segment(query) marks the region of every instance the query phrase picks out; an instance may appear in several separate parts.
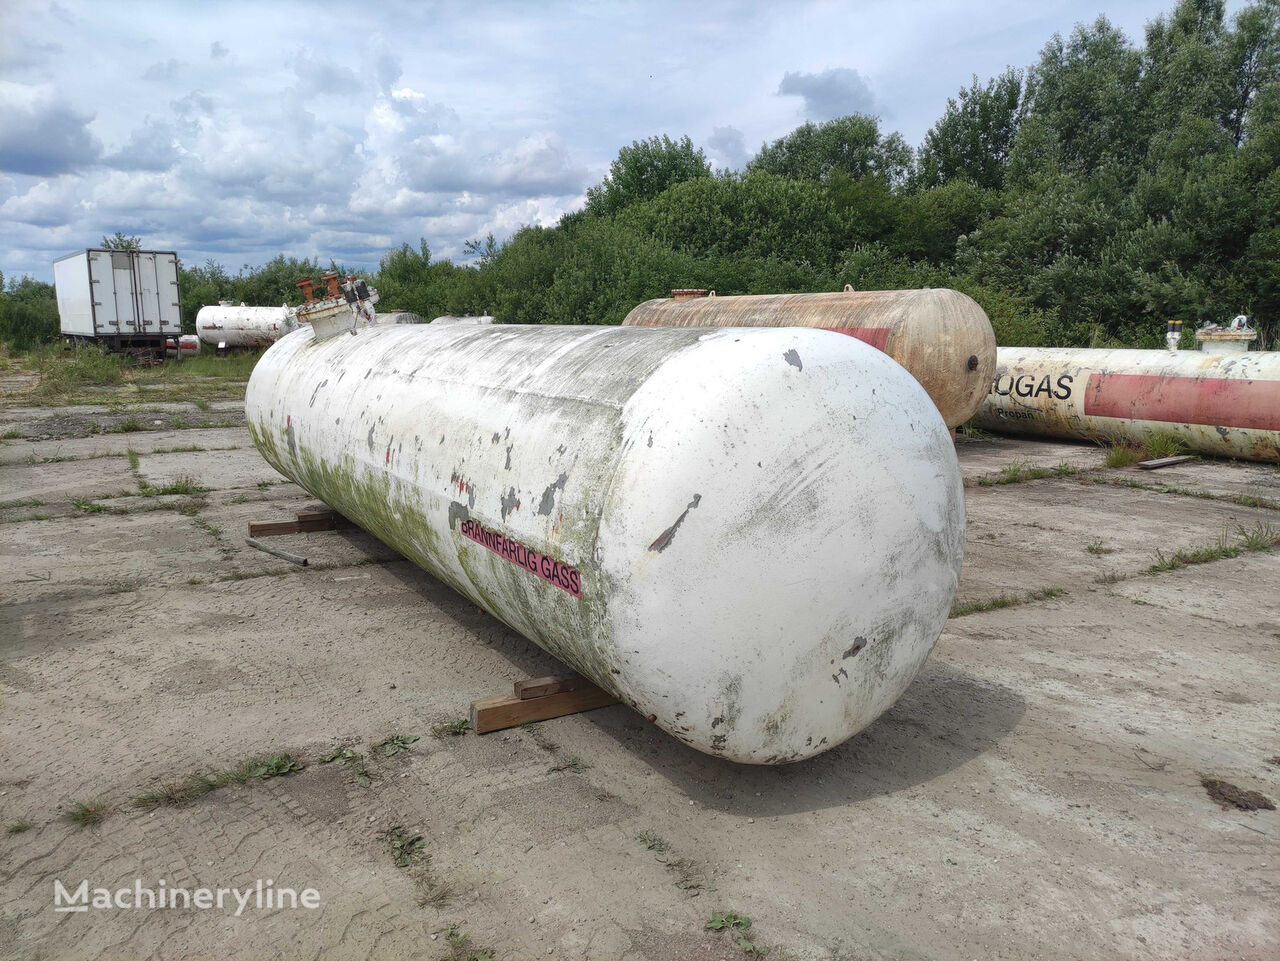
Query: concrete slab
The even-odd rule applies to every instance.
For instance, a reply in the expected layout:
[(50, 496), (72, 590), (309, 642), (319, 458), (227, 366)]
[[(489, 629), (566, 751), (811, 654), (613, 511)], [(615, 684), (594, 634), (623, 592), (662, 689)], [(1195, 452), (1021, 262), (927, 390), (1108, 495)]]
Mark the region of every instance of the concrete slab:
[[(543, 652), (359, 531), (273, 538), (318, 565), (303, 570), (243, 545), (248, 520), (287, 518), (314, 501), (291, 483), (256, 487), (263, 463), (242, 450), (142, 455), (140, 471), (156, 483), (188, 471), (213, 487), (190, 517), (174, 510), (0, 522), (0, 818), (29, 829), (1, 836), (0, 928), (14, 957), (225, 956), (251, 940), (264, 952), (338, 959), (444, 955), (443, 932), (455, 924), (498, 957), (721, 959), (743, 957), (732, 941), (704, 930), (712, 910), (750, 915), (755, 942), (799, 958), (1275, 958), (1280, 952), (1274, 905), (1280, 901), (1280, 819), (1274, 811), (1222, 811), (1198, 783), (1207, 774), (1280, 799), (1275, 722), (1280, 702), (1280, 549), (1153, 575), (1140, 574), (1158, 550), (1200, 546), (1238, 524), (1280, 523), (1280, 512), (1062, 478), (966, 490), (970, 532), (960, 599), (1065, 585), (1067, 595), (953, 619), (910, 690), (866, 732), (810, 762), (782, 768), (737, 767), (691, 751), (622, 705), (494, 735), (432, 738), (431, 727), (465, 716), (469, 701), (560, 667)], [(51, 911), (52, 879), (114, 887), (162, 878), (175, 885), (252, 886), (258, 878), (321, 892), (318, 912), (106, 911), (68, 919)], [(0, 466), (5, 492), (42, 491), (50, 511), (69, 510), (69, 496), (137, 482), (120, 458)], [(131, 799), (162, 784), (285, 750), (308, 763), (290, 776), (223, 788), (183, 806), (138, 810)], [(1096, 449), (1002, 441), (958, 444), (966, 476), (995, 472), (1009, 462), (1092, 464)], [(397, 868), (386, 831), (397, 824), (424, 836), (431, 861)], [(97, 796), (110, 808), (102, 824), (80, 829), (60, 817), (71, 805)], [(1216, 490), (1243, 476), (1225, 464), (1201, 464), (1191, 481)], [(318, 759), (340, 744), (362, 753), (369, 777)], [(389, 756), (377, 746), (396, 732), (423, 735), (408, 751)], [(450, 899), (422, 904), (416, 878), (450, 886)], [(148, 499), (132, 496), (111, 505), (140, 510)], [(1114, 584), (1095, 580), (1113, 569), (1129, 577)]]

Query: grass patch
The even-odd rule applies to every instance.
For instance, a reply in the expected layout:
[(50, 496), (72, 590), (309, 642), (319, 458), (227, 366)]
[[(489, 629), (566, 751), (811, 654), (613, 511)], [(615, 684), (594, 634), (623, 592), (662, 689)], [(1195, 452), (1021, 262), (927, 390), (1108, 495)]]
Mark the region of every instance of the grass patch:
[(1107, 468), (1123, 468), (1132, 466), (1144, 459), (1144, 452), (1128, 443), (1116, 442), (1106, 447), (1104, 463)]
[(11, 429), (6, 431), (2, 434), (0, 434), (0, 439), (7, 440), (20, 439), (24, 436), (20, 431)]
[(1087, 552), (1093, 555), (1098, 556), (1114, 553), (1114, 548), (1105, 547), (1101, 538), (1096, 538), (1085, 547)]
[(1073, 465), (1063, 462), (1051, 468), (1033, 467), (1024, 461), (1016, 460), (1002, 468), (998, 474), (981, 476), (977, 482), (979, 486), (993, 486), (1018, 483), (1045, 478), (1073, 476), (1081, 471)]
[(976, 426), (970, 422), (962, 425), (956, 430), (960, 433), (975, 440), (991, 440), (995, 438), (995, 435)]
[(987, 599), (971, 602), (953, 607), (949, 616), (958, 617), (1016, 606), (1065, 595), (1069, 593), (1062, 587), (1047, 587), (1038, 590), (1017, 594), (1003, 594)]
[(5, 834), (14, 835), (24, 833), (30, 830), (34, 827), (33, 823), (24, 819), (20, 819), (6, 823), (5, 830)]
[(100, 823), (106, 817), (107, 807), (103, 800), (97, 798), (86, 801), (79, 802), (66, 812), (65, 819), (81, 827), (89, 826)]
[(86, 498), (73, 498), (71, 501), (72, 506), (84, 513), (92, 514), (115, 513), (115, 511), (106, 505), (98, 504)]
[(242, 784), (252, 780), (283, 776), (303, 769), (305, 765), (287, 753), (279, 753), (263, 758), (246, 761), (234, 767), (207, 774), (191, 773), (180, 781), (163, 783), (157, 787), (135, 797), (132, 802), (135, 807), (149, 809), (165, 806), (181, 806), (218, 789), (234, 783)]
[(1083, 483), (1103, 484), (1200, 499), (1232, 503), (1242, 506), (1280, 511), (1280, 502), (1254, 495), (1224, 494), (1166, 485), (1147, 483), (1132, 477), (1095, 477), (1083, 479)]
[(465, 733), (471, 729), (471, 725), (469, 719), (465, 718), (461, 718), (453, 721), (436, 725), (432, 727), (431, 732), (434, 737), (439, 738), (449, 736), (459, 736)]
[(168, 495), (202, 495), (211, 489), (201, 485), (198, 479), (191, 475), (183, 475), (179, 476), (169, 483), (157, 487), (144, 480), (139, 480), (139, 492), (142, 496), (149, 497)]
[(24, 497), (9, 501), (0, 502), (0, 510), (44, 506), (45, 502), (41, 499), (37, 497)]
[(127, 449), (126, 454), (129, 462), (130, 470), (136, 473), (140, 468), (140, 457), (138, 452), (130, 447)]
[(60, 345), (45, 345), (23, 356), (21, 367), (38, 374), (38, 385), (19, 401), (25, 406), (57, 404), (101, 403), (105, 392), (109, 397), (114, 387), (143, 391), (148, 403), (190, 403), (202, 411), (209, 411), (211, 400), (242, 400), (245, 384), (262, 351), (245, 352), (221, 357), (209, 354), (147, 366), (135, 365), (131, 357), (123, 354), (114, 354), (92, 345), (66, 350)]
[(1251, 528), (1237, 527), (1237, 534), (1241, 548), (1248, 551), (1256, 551), (1267, 550), (1280, 545), (1280, 530), (1269, 524), (1259, 523)]
[(1145, 434), (1146, 454), (1146, 459), (1156, 459), (1177, 456), (1185, 452), (1186, 448), (1182, 441), (1172, 434), (1153, 431)]
[(1147, 574), (1165, 573), (1189, 566), (1233, 558), (1245, 552), (1265, 551), (1280, 546), (1280, 530), (1269, 524), (1260, 523), (1251, 528), (1237, 527), (1235, 540), (1230, 540), (1225, 532), (1214, 544), (1192, 549), (1180, 549), (1166, 556), (1161, 550), (1156, 552), (1154, 563), (1145, 570)]
[(78, 390), (119, 384), (124, 380), (125, 359), (122, 355), (112, 354), (95, 346), (79, 346), (70, 350), (63, 349), (61, 345), (45, 345), (28, 355), (32, 366), (39, 377), (39, 383), (32, 393), (43, 400), (60, 399)]

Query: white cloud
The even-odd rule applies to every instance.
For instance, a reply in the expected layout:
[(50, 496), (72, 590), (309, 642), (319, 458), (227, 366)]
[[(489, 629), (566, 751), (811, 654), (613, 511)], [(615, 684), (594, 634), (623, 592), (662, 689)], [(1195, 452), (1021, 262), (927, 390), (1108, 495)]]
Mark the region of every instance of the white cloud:
[[(749, 4), (712, 0), (692, 7), (672, 0), (616, 5), (548, 1), (483, 8), (454, 0), (273, 4), (252, 0), (182, 6), (181, 16), (154, 16), (150, 5), (111, 0), (4, 0), (5, 37), (0, 65), (0, 271), (49, 277), (52, 258), (122, 229), (198, 263), (211, 256), (234, 270), (282, 252), (374, 266), (381, 250), (424, 237), (437, 256), (459, 256), (465, 240), (492, 232), (501, 240), (524, 224), (548, 224), (577, 206), (624, 144), (657, 134), (694, 136), (717, 166), (741, 167), (754, 147), (794, 128), (800, 101), (816, 120), (862, 107), (873, 90), (910, 142), (918, 142), (962, 84), (1032, 60), (1054, 30), (1067, 32), (1080, 16), (1070, 0), (890, 3), (884, 0)], [(1170, 0), (1108, 0), (1108, 12), (1133, 38)], [(123, 62), (135, 63), (141, 83), (120, 82)]]
[(93, 165), (102, 151), (102, 145), (88, 128), (94, 114), (85, 112), (48, 86), (33, 86), (0, 81), (0, 172), (40, 176), (54, 175)]
[(807, 120), (825, 121), (855, 113), (877, 114), (877, 102), (866, 81), (855, 68), (830, 68), (818, 73), (788, 72), (784, 74), (777, 91), (780, 96), (801, 96), (804, 101), (804, 115)]

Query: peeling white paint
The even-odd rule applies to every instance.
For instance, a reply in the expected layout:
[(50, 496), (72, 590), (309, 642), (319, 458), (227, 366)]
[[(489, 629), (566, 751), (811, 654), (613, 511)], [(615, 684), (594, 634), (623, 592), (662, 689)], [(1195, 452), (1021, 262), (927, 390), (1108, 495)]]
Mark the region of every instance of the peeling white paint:
[(909, 684), (942, 631), (957, 584), (964, 538), (962, 482), (946, 426), (922, 387), (887, 356), (849, 337), (804, 328), (714, 329), (425, 326), (368, 328), (318, 344), (306, 328), (281, 340), (260, 360), (247, 390), (246, 417), (260, 451), (280, 471), (547, 650), (697, 749), (743, 762), (781, 764), (840, 744), (888, 708)]

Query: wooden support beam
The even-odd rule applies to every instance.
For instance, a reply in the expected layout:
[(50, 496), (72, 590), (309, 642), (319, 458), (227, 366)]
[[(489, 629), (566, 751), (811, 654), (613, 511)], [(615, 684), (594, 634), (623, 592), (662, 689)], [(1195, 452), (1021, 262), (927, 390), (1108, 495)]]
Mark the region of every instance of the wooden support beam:
[(553, 694), (576, 690), (585, 685), (590, 685), (585, 679), (577, 675), (565, 675), (561, 676), (547, 676), (527, 679), (515, 682), (514, 687), (514, 696), (519, 699), (525, 700), (533, 698), (544, 697)]
[(1179, 455), (1168, 457), (1149, 460), (1139, 462), (1136, 466), (1140, 469), (1145, 470), (1153, 470), (1187, 462), (1196, 459), (1195, 455)]
[[(479, 734), (510, 728), (523, 724), (587, 711), (617, 703), (617, 698), (583, 679), (578, 679), (578, 685), (574, 689), (529, 698), (498, 696), (475, 701), (471, 703), (470, 718), (472, 729)], [(534, 680), (545, 681), (549, 679), (541, 678)]]
[(249, 536), (255, 538), (270, 536), (344, 529), (356, 526), (350, 521), (333, 510), (309, 511), (298, 514), (294, 521), (249, 522)]

